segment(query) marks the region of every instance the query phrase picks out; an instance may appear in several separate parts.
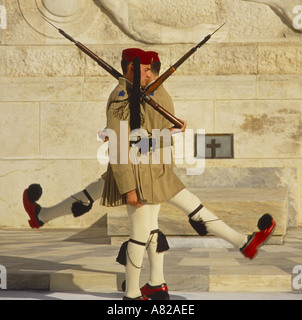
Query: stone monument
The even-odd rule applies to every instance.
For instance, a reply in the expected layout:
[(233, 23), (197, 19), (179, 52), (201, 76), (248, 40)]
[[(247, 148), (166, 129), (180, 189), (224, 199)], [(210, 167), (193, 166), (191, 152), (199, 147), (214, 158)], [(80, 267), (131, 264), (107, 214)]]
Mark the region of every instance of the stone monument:
[[(40, 183), (43, 188), (42, 206), (49, 206), (82, 189), (106, 170), (106, 166), (98, 164), (97, 155), (101, 142), (97, 140), (97, 132), (105, 126), (106, 99), (117, 82), (76, 47), (44, 21), (44, 17), (83, 43), (119, 71), (121, 50), (126, 47), (138, 47), (159, 52), (163, 72), (186, 52), (225, 21), (227, 25), (182, 66), (165, 84), (174, 101), (177, 117), (188, 120), (188, 128), (205, 130), (215, 141), (215, 150), (205, 162), (206, 167), (202, 176), (186, 176), (185, 163), (177, 166), (176, 170), (188, 187), (203, 195), (215, 207), (219, 201), (218, 190), (222, 192), (221, 201), (225, 204), (230, 192), (234, 191), (229, 198), (243, 203), (242, 208), (251, 200), (259, 207), (264, 203), (283, 212), (280, 235), (285, 233), (287, 227), (295, 227), (302, 223), (302, 113), (302, 64), (301, 29), (294, 27), (293, 20), (299, 21), (299, 1), (269, 0), (265, 1), (223, 0), (144, 0), (0, 0), (0, 5), (6, 8), (7, 29), (0, 29), (0, 97), (1, 123), (0, 150), (0, 227), (27, 228), (27, 217), (22, 205), (22, 192), (30, 183)], [(52, 222), (48, 227), (88, 227), (99, 222), (107, 215), (112, 217), (112, 211), (96, 204), (90, 214), (75, 220), (71, 217), (65, 217)], [(216, 139), (224, 135), (232, 137), (231, 157), (217, 157), (224, 142)], [(230, 223), (239, 224), (236, 215), (243, 214), (236, 212), (230, 219)], [(263, 187), (267, 198), (260, 197)], [(163, 206), (163, 214), (172, 210)], [(254, 228), (252, 219), (248, 228)]]

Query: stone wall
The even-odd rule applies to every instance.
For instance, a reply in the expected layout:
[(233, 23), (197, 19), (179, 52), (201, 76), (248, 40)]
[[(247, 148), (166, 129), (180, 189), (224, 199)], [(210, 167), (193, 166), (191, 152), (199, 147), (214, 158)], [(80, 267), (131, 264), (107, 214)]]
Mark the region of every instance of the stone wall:
[[(49, 206), (82, 189), (106, 170), (106, 166), (101, 166), (96, 159), (97, 151), (101, 143), (96, 140), (97, 131), (105, 126), (105, 116), (106, 99), (117, 82), (77, 48), (41, 19), (42, 14), (88, 47), (115, 68), (120, 70), (120, 55), (123, 48), (136, 46), (160, 52), (164, 71), (194, 45), (188, 37), (181, 43), (167, 43), (169, 38), (178, 39), (177, 35), (189, 34), (196, 44), (215, 27), (228, 20), (227, 25), (181, 67), (165, 84), (175, 103), (177, 117), (188, 120), (188, 128), (204, 128), (207, 133), (234, 133), (235, 158), (227, 160), (206, 160), (206, 167), (217, 168), (217, 174), (223, 168), (262, 168), (264, 175), (283, 171), (277, 186), (288, 187), (292, 199), (289, 226), (295, 226), (302, 223), (302, 146), (302, 35), (288, 26), (266, 5), (238, 0), (172, 0), (145, 0), (142, 8), (142, 1), (118, 1), (127, 4), (129, 21), (125, 26), (123, 17), (115, 17), (106, 7), (106, 1), (93, 0), (73, 1), (0, 0), (7, 10), (7, 30), (0, 30), (0, 206), (0, 227), (27, 227), (27, 218), (22, 205), (22, 191), (31, 183), (39, 183), (43, 186), (42, 206)], [(51, 223), (50, 227), (85, 227), (97, 222), (109, 211), (96, 204), (92, 212), (76, 220), (66, 216)], [(149, 20), (156, 30), (140, 31), (136, 23)], [(217, 181), (217, 187), (221, 187), (221, 181)]]

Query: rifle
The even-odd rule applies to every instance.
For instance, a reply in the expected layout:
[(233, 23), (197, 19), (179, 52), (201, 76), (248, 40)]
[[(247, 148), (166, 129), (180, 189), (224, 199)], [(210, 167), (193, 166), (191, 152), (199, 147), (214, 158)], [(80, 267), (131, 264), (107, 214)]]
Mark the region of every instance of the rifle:
[(211, 34), (207, 35), (202, 41), (190, 50), (180, 59), (164, 73), (155, 81), (145, 88), (144, 93), (147, 95), (153, 92), (154, 91), (177, 70), (180, 65), (181, 65), (192, 55), (202, 46), (211, 39), (211, 37), (223, 27), (227, 22), (226, 20), (218, 29), (217, 29)]
[[(64, 31), (62, 29), (58, 28), (46, 19), (43, 16), (43, 19), (55, 28), (66, 38), (72, 42), (82, 51), (94, 60), (104, 69), (111, 74), (114, 78), (118, 79), (123, 76), (122, 74), (108, 64), (89, 49), (81, 43), (77, 41)], [(141, 98), (148, 104), (167, 119), (178, 128), (182, 128), (184, 125), (184, 123), (169, 112), (166, 110), (156, 102), (149, 96), (145, 94), (142, 94)]]

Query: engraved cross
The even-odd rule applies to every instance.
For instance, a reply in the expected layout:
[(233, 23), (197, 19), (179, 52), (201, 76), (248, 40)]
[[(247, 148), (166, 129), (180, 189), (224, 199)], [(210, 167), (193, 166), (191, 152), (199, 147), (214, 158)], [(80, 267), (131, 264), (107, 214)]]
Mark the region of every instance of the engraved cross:
[(211, 148), (211, 157), (212, 159), (216, 158), (216, 149), (221, 147), (221, 144), (220, 143), (216, 144), (216, 139), (211, 139), (211, 144), (207, 144), (206, 146), (207, 148)]

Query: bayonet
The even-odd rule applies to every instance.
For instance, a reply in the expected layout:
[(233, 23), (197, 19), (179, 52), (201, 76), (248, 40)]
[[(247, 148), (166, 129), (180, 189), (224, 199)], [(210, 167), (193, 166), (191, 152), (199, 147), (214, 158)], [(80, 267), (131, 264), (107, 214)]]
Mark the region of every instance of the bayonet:
[(155, 81), (148, 86), (146, 88), (144, 92), (148, 95), (149, 94), (153, 92), (165, 81), (177, 70), (180, 65), (181, 65), (190, 57), (202, 46), (211, 39), (211, 37), (223, 27), (227, 22), (226, 20), (219, 28), (218, 28), (211, 34), (207, 35), (202, 41), (190, 50), (180, 59), (164, 73)]

